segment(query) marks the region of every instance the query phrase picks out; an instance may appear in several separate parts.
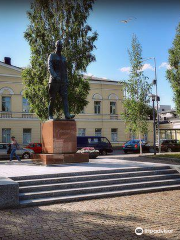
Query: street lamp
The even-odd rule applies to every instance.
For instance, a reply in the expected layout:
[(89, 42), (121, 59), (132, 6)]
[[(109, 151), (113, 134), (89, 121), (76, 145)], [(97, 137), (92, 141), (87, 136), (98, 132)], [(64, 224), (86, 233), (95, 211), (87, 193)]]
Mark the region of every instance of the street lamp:
[(159, 153), (161, 152), (160, 137), (159, 121), (159, 111), (158, 113), (159, 105), (160, 97), (158, 95), (157, 90), (157, 72), (156, 61), (155, 57), (149, 57), (151, 58), (144, 59), (140, 62), (143, 62), (147, 60), (153, 59), (154, 61), (154, 67), (155, 79), (153, 81), (153, 85), (155, 85), (156, 87), (156, 97), (157, 95), (156, 100), (157, 116), (157, 122), (158, 138), (158, 143)]
[(159, 96), (154, 94), (150, 94), (149, 97), (151, 97), (153, 104), (153, 141), (154, 155), (156, 155), (156, 124), (155, 119), (156, 121), (155, 112), (155, 106), (154, 102), (157, 101), (158, 103), (159, 97)]

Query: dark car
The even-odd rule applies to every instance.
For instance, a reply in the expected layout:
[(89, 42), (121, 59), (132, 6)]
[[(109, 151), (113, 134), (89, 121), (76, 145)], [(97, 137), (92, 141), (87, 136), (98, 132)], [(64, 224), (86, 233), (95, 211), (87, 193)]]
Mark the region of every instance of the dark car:
[[(139, 140), (133, 139), (135, 140), (131, 140), (127, 142), (123, 145), (123, 149), (124, 153), (131, 152), (140, 152), (140, 140)], [(145, 152), (149, 152), (150, 150), (150, 145), (146, 143), (143, 139), (141, 142), (142, 146), (142, 151)]]
[(171, 139), (169, 140), (166, 139), (164, 140), (159, 141), (161, 142), (161, 151), (172, 152), (172, 151), (176, 152), (180, 151), (180, 141), (178, 140), (173, 140)]
[(92, 136), (78, 136), (77, 139), (77, 146), (78, 150), (83, 148), (86, 147), (92, 147), (97, 150), (99, 150), (99, 152), (100, 154), (105, 155), (108, 153), (112, 153), (113, 151), (112, 145), (106, 137)]

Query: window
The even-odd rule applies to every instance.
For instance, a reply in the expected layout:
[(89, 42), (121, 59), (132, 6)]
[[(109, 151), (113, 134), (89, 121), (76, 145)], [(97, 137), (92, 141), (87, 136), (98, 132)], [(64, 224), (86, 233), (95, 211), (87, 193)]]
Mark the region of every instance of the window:
[(23, 129), (23, 144), (29, 144), (31, 141), (31, 129)]
[(117, 142), (117, 129), (111, 129), (111, 141), (113, 142)]
[(170, 130), (166, 130), (166, 139), (172, 139), (172, 131)]
[(101, 101), (95, 101), (94, 104), (94, 113), (96, 114), (100, 114), (101, 110)]
[(114, 114), (112, 115), (116, 114), (116, 102), (110, 102), (110, 114)]
[(131, 131), (130, 129), (129, 138), (133, 140), (134, 139), (136, 138), (136, 135), (133, 131), (132, 133), (132, 129)]
[(82, 108), (84, 109), (80, 111), (80, 114), (84, 114), (85, 112), (85, 108)]
[(106, 143), (110, 143), (108, 139), (104, 137), (102, 137), (101, 140), (101, 142)]
[(11, 129), (2, 129), (2, 142), (6, 143), (10, 143), (11, 141), (10, 137), (11, 139)]
[(88, 143), (91, 144), (97, 144), (98, 142), (98, 138), (88, 138)]
[(180, 130), (176, 130), (176, 137), (179, 141), (180, 139)]
[(78, 128), (78, 136), (85, 136), (86, 130), (85, 128)]
[(96, 128), (95, 131), (95, 136), (101, 136), (102, 132), (102, 129), (100, 128)]
[(166, 138), (166, 134), (165, 130), (160, 130), (160, 139), (165, 139)]
[(147, 142), (148, 140), (148, 134), (144, 134), (144, 141)]
[(2, 97), (2, 111), (6, 112), (10, 112), (11, 110), (11, 97)]
[(30, 106), (27, 99), (25, 98), (23, 98), (23, 112), (25, 112), (29, 113), (30, 110)]

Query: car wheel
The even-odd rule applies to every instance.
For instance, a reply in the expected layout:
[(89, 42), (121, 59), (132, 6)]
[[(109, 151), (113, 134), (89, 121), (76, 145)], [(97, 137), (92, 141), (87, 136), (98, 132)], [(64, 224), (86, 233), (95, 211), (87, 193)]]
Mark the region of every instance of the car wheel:
[(127, 150), (124, 150), (124, 153), (127, 154)]
[(167, 148), (167, 152), (172, 152), (172, 149), (171, 148)]
[(26, 154), (25, 152), (22, 156), (23, 159), (29, 159), (30, 158), (30, 154), (26, 152)]
[(103, 155), (107, 155), (107, 151), (105, 150), (104, 150), (100, 153)]

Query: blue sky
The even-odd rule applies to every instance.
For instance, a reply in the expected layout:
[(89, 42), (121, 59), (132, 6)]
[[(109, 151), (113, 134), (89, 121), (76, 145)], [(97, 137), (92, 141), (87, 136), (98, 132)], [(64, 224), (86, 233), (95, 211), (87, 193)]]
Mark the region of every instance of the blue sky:
[[(180, 1), (176, 0), (156, 0), (151, 1), (133, 0), (120, 1), (114, 0), (109, 1), (103, 0), (98, 0), (95, 4), (88, 21), (92, 28), (98, 32), (99, 36), (97, 43), (96, 41), (97, 50), (94, 51), (97, 61), (93, 63), (87, 68), (87, 74), (117, 80), (124, 80), (128, 79), (128, 69), (130, 65), (127, 50), (131, 45), (132, 34), (136, 34), (142, 46), (144, 58), (155, 57), (157, 62), (158, 92), (161, 98), (160, 104), (171, 104), (174, 108), (173, 98), (173, 94), (169, 84), (165, 77), (165, 72), (168, 66), (168, 50), (171, 46), (176, 32), (176, 28), (180, 19)], [(24, 39), (23, 34), (29, 22), (26, 16), (26, 12), (29, 7), (29, 1), (24, 0), (14, 1), (1, 1), (0, 2), (0, 60), (2, 61), (5, 56), (11, 57), (13, 65), (24, 67), (28, 65), (30, 56), (30, 50), (28, 44)], [(154, 79), (154, 67), (153, 60), (145, 61), (144, 72), (149, 78), (150, 82)], [(133, 19), (126, 24), (120, 21), (131, 18)]]

